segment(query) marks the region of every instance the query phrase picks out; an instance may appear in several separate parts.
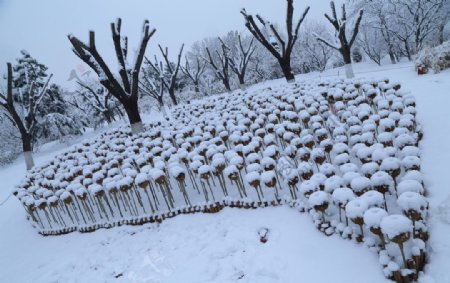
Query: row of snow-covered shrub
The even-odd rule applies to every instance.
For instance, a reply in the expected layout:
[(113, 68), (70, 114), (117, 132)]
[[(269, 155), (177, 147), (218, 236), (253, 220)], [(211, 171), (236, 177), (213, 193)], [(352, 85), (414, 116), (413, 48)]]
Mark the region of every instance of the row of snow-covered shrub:
[(59, 156), (52, 162), (29, 172), (15, 193), (24, 206), (33, 224), (44, 234), (56, 234), (75, 230), (86, 231), (125, 223), (136, 224), (172, 216), (181, 212), (203, 211), (212, 206), (227, 205), (241, 207), (253, 207), (292, 202), (301, 210), (309, 212), (318, 228), (328, 235), (335, 234), (364, 243), (379, 253), (386, 276), (401, 282), (417, 279), (425, 261), (425, 245), (428, 236), (426, 222), (427, 202), (420, 167), (420, 152), (418, 144), (423, 135), (416, 121), (415, 100), (402, 92), (400, 84), (385, 81), (361, 80), (308, 82), (217, 96), (177, 106), (170, 121), (149, 125), (144, 133), (130, 137), (129, 130), (118, 129), (86, 142)]

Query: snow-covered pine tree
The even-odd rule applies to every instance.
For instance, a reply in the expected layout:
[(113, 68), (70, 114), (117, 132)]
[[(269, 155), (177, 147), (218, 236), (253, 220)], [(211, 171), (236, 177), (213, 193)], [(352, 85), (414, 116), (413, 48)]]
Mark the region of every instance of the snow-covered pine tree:
[[(14, 89), (13, 84), (14, 81), (12, 64), (7, 62), (7, 87), (6, 94), (0, 92), (0, 106), (2, 106), (5, 111), (5, 115), (16, 127), (19, 130), (22, 142), (22, 146), (27, 170), (29, 170), (34, 166), (34, 162), (32, 154), (33, 144), (33, 136), (35, 132), (37, 123), (36, 115), (38, 107), (41, 105), (42, 99), (46, 93), (47, 87), (52, 75), (48, 76), (48, 79), (41, 84), (35, 80), (31, 80), (33, 76), (26, 75), (27, 83), (23, 86), (28, 92), (28, 96), (27, 103), (15, 103), (13, 92)], [(25, 75), (27, 72), (25, 69)]]
[(114, 44), (116, 56), (119, 64), (119, 75), (122, 82), (120, 84), (98, 51), (96, 46), (94, 30), (89, 32), (89, 44), (84, 43), (76, 37), (72, 35), (67, 36), (73, 47), (73, 51), (79, 58), (93, 69), (99, 77), (100, 81), (108, 90), (124, 107), (130, 123), (132, 134), (138, 134), (144, 130), (138, 106), (139, 92), (139, 75), (147, 46), (150, 39), (157, 30), (151, 29), (148, 20), (144, 21), (142, 30), (141, 39), (133, 66), (131, 66), (127, 63), (128, 47), (128, 38), (121, 35), (121, 25), (122, 21), (119, 17), (115, 22), (111, 23), (112, 36)]
[(70, 111), (70, 106), (64, 98), (63, 95), (64, 90), (60, 86), (53, 84), (48, 87), (46, 95), (42, 99), (41, 105), (37, 110), (36, 118), (38, 122), (36, 129), (36, 133), (34, 136), (34, 143), (38, 142), (46, 142), (60, 139), (67, 136), (80, 135), (83, 127), (81, 121), (74, 119), (72, 113)]
[[(79, 124), (70, 117), (72, 115), (68, 112), (69, 106), (63, 97), (63, 91), (57, 84), (53, 84), (48, 87), (39, 106), (36, 110), (35, 117), (36, 122), (34, 131), (32, 134), (32, 145), (41, 142), (46, 142), (60, 139), (65, 136), (72, 135), (77, 135), (81, 133)], [(20, 57), (16, 59), (17, 63), (13, 67), (13, 98), (18, 111), (19, 115), (24, 115), (26, 111), (27, 106), (30, 102), (30, 95), (35, 95), (30, 93), (32, 86), (37, 87), (43, 87), (49, 75), (47, 73), (48, 68), (33, 57), (26, 50), (22, 50)]]
[(35, 58), (31, 56), (29, 52), (25, 50), (20, 50), (21, 55), (22, 56), (16, 59), (17, 63), (13, 67), (13, 72), (14, 76), (13, 81), (13, 97), (15, 102), (22, 105), (29, 104), (30, 90), (32, 86), (31, 82), (34, 82), (35, 87), (41, 88), (45, 83), (48, 76), (47, 72), (48, 68), (43, 64), (38, 62)]

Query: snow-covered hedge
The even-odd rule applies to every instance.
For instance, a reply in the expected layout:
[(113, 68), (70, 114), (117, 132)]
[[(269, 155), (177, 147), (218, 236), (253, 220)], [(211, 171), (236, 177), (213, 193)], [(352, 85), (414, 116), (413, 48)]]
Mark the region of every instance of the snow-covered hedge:
[(4, 115), (3, 110), (0, 110), (0, 149), (1, 147), (0, 154), (0, 166), (4, 165), (9, 164), (15, 160), (19, 156), (22, 151), (21, 142), (20, 136), (18, 135), (17, 130), (11, 121)]
[(401, 90), (401, 86), (386, 79), (382, 81), (361, 79), (355, 80), (308, 81), (255, 91), (244, 91), (206, 98), (176, 107), (171, 120), (148, 125), (145, 132), (132, 137), (128, 129), (114, 130), (74, 147), (48, 164), (30, 171), (15, 192), (28, 214), (32, 224), (43, 234), (58, 234), (75, 230), (90, 231), (103, 227), (159, 221), (178, 214), (201, 211), (214, 212), (225, 206), (248, 208), (288, 203), (303, 211), (310, 213), (318, 229), (328, 235), (337, 234), (345, 238), (364, 243), (379, 254), (386, 276), (401, 282), (408, 282), (417, 278), (425, 262), (425, 244), (428, 238), (426, 222), (427, 203), (424, 197), (425, 190), (420, 171), (420, 151), (417, 146), (422, 137), (421, 129), (416, 120), (415, 99)]
[(440, 45), (433, 48), (428, 47), (419, 52), (416, 59), (416, 66), (422, 65), (428, 69), (432, 69), (436, 74), (442, 71), (450, 68), (450, 41), (447, 41)]

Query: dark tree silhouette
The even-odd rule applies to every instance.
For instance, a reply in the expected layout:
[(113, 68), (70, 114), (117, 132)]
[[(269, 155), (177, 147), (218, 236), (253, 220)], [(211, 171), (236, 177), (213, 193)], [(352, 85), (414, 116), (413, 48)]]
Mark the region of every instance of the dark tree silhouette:
[(326, 19), (331, 23), (336, 31), (337, 36), (341, 46), (336, 46), (328, 41), (320, 37), (317, 38), (317, 40), (338, 51), (339, 51), (343, 58), (344, 62), (346, 66), (346, 74), (347, 78), (353, 78), (354, 74), (352, 66), (352, 62), (351, 49), (356, 39), (358, 33), (362, 18), (363, 14), (363, 10), (360, 10), (353, 29), (351, 34), (350, 41), (347, 38), (346, 30), (347, 24), (347, 18), (345, 4), (342, 5), (342, 15), (340, 19), (338, 19), (335, 6), (334, 1), (330, 2), (332, 17), (327, 14), (325, 14)]
[(246, 21), (246, 27), (253, 35), (277, 60), (287, 81), (290, 82), (296, 81), (291, 67), (291, 54), (298, 37), (300, 27), (306, 16), (310, 8), (308, 6), (295, 26), (293, 26), (293, 17), (294, 11), (293, 0), (287, 0), (287, 9), (286, 22), (287, 32), (287, 40), (283, 39), (281, 34), (274, 26), (274, 25), (263, 19), (260, 15), (256, 15), (256, 17), (263, 27), (261, 29), (255, 21), (252, 15), (248, 14), (244, 8), (241, 12)]
[(73, 52), (96, 72), (100, 79), (101, 83), (123, 106), (129, 119), (133, 135), (143, 131), (143, 126), (138, 107), (139, 75), (147, 46), (150, 39), (156, 31), (155, 29), (150, 29), (149, 22), (146, 20), (143, 25), (141, 40), (134, 64), (130, 70), (127, 63), (128, 47), (128, 41), (127, 37), (121, 35), (121, 19), (119, 18), (115, 23), (111, 23), (111, 29), (116, 55), (119, 65), (119, 73), (122, 84), (117, 80), (97, 50), (94, 31), (90, 31), (89, 36), (89, 44), (85, 44), (73, 35), (69, 35), (68, 37), (73, 47)]
[(29, 170), (34, 166), (34, 162), (32, 154), (33, 144), (32, 146), (33, 136), (37, 122), (36, 117), (38, 108), (41, 103), (43, 98), (46, 93), (47, 87), (52, 76), (51, 74), (45, 83), (41, 84), (34, 80), (25, 83), (29, 85), (29, 89), (27, 102), (23, 104), (24, 110), (24, 114), (22, 115), (16, 110), (13, 94), (13, 72), (11, 63), (7, 63), (7, 90), (6, 95), (0, 92), (0, 105), (6, 110), (4, 114), (15, 126), (19, 130), (21, 137), (24, 156), (27, 170)]

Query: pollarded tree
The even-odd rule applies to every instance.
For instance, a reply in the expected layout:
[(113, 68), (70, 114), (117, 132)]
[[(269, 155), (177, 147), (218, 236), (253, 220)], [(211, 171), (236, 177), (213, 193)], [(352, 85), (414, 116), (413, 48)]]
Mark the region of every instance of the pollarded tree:
[[(13, 72), (11, 63), (7, 63), (7, 86), (6, 95), (0, 92), (0, 104), (5, 110), (4, 114), (15, 126), (19, 131), (21, 136), (23, 152), (27, 170), (29, 170), (34, 166), (34, 162), (32, 154), (32, 147), (33, 135), (36, 128), (37, 122), (36, 116), (37, 110), (42, 101), (43, 98), (46, 93), (47, 87), (52, 75), (50, 75), (46, 81), (42, 84), (32, 80), (29, 80), (25, 83), (30, 86), (28, 88), (28, 98), (26, 102), (21, 105), (24, 113), (20, 113), (16, 108), (13, 92)], [(26, 76), (30, 79), (33, 77), (31, 76)]]
[(334, 1), (330, 2), (332, 17), (327, 14), (325, 14), (326, 19), (330, 22), (336, 31), (337, 37), (339, 41), (340, 46), (337, 46), (329, 41), (321, 37), (317, 37), (317, 40), (338, 51), (342, 56), (345, 65), (347, 78), (353, 78), (354, 74), (352, 64), (352, 54), (351, 49), (355, 41), (358, 34), (363, 14), (363, 10), (360, 10), (358, 15), (354, 26), (352, 30), (350, 40), (348, 40), (347, 35), (347, 20), (348, 22), (346, 11), (345, 4), (342, 5), (342, 14), (340, 19), (338, 19), (335, 6)]
[(229, 51), (227, 54), (229, 57), (230, 66), (231, 70), (235, 73), (238, 79), (240, 88), (245, 90), (246, 83), (245, 79), (248, 66), (257, 47), (254, 44), (254, 37), (249, 38), (247, 37), (242, 38), (242, 36), (236, 31), (231, 31), (223, 38), (225, 39), (220, 39), (222, 43), (226, 45)]
[(274, 25), (263, 19), (260, 15), (256, 15), (256, 17), (263, 26), (261, 29), (255, 21), (252, 15), (248, 14), (244, 8), (241, 12), (246, 21), (246, 27), (253, 35), (277, 60), (287, 81), (290, 82), (296, 81), (291, 67), (291, 55), (299, 34), (300, 27), (306, 16), (310, 8), (308, 6), (295, 26), (293, 24), (293, 17), (294, 11), (293, 0), (287, 0), (287, 13), (286, 18), (287, 36), (287, 40), (283, 40), (281, 33), (276, 29)]
[(167, 46), (164, 50), (159, 44), (158, 46), (163, 57), (164, 63), (163, 61), (159, 61), (155, 54), (154, 62), (152, 62), (147, 58), (145, 58), (146, 62), (154, 71), (159, 77), (163, 85), (167, 90), (172, 101), (173, 105), (178, 105), (178, 102), (175, 93), (177, 85), (178, 74), (180, 69), (181, 58), (184, 47), (184, 43), (180, 49), (177, 59), (176, 63), (171, 62), (168, 57), (169, 56)]
[(73, 47), (73, 52), (96, 72), (102, 85), (123, 105), (129, 120), (133, 134), (141, 133), (144, 130), (138, 107), (139, 89), (139, 75), (147, 46), (150, 39), (157, 30), (150, 28), (148, 20), (144, 21), (141, 38), (134, 65), (130, 68), (127, 62), (128, 48), (128, 41), (127, 37), (121, 35), (121, 19), (119, 18), (115, 23), (111, 23), (112, 36), (114, 44), (116, 56), (119, 64), (119, 75), (122, 82), (120, 84), (97, 50), (94, 31), (90, 31), (89, 36), (89, 44), (86, 44), (73, 35), (69, 35), (68, 37)]

